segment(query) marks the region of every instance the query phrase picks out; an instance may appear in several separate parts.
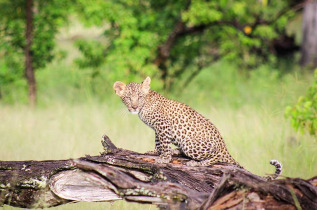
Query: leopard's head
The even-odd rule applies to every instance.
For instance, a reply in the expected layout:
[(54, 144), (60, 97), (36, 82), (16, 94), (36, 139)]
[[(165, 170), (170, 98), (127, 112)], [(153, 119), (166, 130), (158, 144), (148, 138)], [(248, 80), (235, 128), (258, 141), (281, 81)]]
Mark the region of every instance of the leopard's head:
[(146, 97), (149, 92), (150, 88), (150, 84), (151, 80), (148, 76), (141, 84), (137, 83), (131, 83), (127, 84), (127, 85), (122, 82), (118, 81), (114, 83), (113, 88), (114, 89), (116, 94), (121, 98), (123, 102), (127, 107), (129, 111), (133, 114), (138, 114), (143, 107), (144, 106)]

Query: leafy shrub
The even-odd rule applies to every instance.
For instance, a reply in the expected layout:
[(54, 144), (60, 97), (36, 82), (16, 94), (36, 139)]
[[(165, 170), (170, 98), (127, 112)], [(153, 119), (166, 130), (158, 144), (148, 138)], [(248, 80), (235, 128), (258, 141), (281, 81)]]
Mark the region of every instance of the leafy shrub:
[(297, 104), (293, 106), (287, 106), (285, 112), (285, 116), (291, 118), (291, 124), (296, 130), (300, 130), (303, 134), (306, 129), (311, 135), (317, 135), (317, 70), (316, 68), (314, 75), (314, 80), (312, 85), (308, 90), (305, 96), (303, 96), (299, 97)]

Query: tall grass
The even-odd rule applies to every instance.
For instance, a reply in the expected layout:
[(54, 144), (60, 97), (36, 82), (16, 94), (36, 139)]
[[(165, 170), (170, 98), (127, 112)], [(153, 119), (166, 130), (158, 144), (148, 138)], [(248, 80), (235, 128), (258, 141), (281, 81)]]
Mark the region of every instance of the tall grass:
[[(54, 63), (37, 73), (39, 92), (39, 107), (35, 109), (30, 108), (22, 103), (16, 103), (12, 105), (0, 104), (0, 152), (0, 160), (36, 160), (63, 159), (80, 157), (86, 154), (96, 155), (103, 150), (100, 142), (102, 134), (107, 134), (117, 146), (140, 152), (154, 150), (154, 132), (146, 126), (134, 115), (130, 115), (119, 99), (110, 92), (113, 82), (101, 79), (92, 82), (88, 76), (89, 70), (78, 70), (75, 66), (61, 63)], [(297, 98), (305, 92), (311, 80), (309, 75), (299, 71), (282, 75), (276, 70), (272, 70), (267, 67), (262, 67), (252, 73), (248, 77), (238, 73), (234, 66), (223, 63), (219, 63), (206, 69), (181, 93), (172, 93), (168, 96), (188, 104), (211, 120), (220, 130), (233, 157), (247, 169), (255, 174), (262, 175), (273, 173), (274, 168), (268, 164), (270, 159), (279, 159), (283, 164), (283, 176), (309, 178), (317, 174), (317, 155), (316, 138), (296, 133), (290, 126), (288, 120), (284, 118), (284, 106), (295, 102)], [(80, 203), (63, 206), (59, 208), (91, 208), (98, 209), (110, 207), (110, 204), (99, 203), (95, 204)], [(139, 205), (133, 205), (122, 202), (116, 202), (111, 208), (123, 209), (139, 208)], [(26, 94), (21, 90), (11, 90), (16, 99), (21, 95)], [(154, 206), (145, 206), (150, 210)]]

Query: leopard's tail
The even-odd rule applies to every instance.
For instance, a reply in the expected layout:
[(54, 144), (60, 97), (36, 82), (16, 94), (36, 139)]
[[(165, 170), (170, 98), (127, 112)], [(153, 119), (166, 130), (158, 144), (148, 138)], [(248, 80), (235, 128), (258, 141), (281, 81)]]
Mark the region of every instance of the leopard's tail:
[(279, 161), (275, 160), (271, 160), (270, 163), (271, 165), (275, 166), (276, 170), (275, 168), (275, 173), (267, 177), (269, 181), (270, 180), (273, 180), (277, 178), (281, 175), (282, 171), (282, 165)]

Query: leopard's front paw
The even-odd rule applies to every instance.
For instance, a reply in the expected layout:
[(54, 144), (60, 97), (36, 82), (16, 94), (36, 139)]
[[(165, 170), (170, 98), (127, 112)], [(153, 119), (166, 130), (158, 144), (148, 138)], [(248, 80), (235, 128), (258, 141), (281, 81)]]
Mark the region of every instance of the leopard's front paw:
[(169, 163), (172, 159), (171, 155), (170, 157), (161, 157), (158, 159), (156, 159), (156, 163), (163, 164)]
[(189, 161), (185, 164), (188, 166), (200, 166), (199, 162), (194, 160), (190, 160), (192, 161)]
[(181, 155), (182, 153), (180, 149), (174, 149), (170, 151), (172, 152), (171, 153), (174, 155)]

